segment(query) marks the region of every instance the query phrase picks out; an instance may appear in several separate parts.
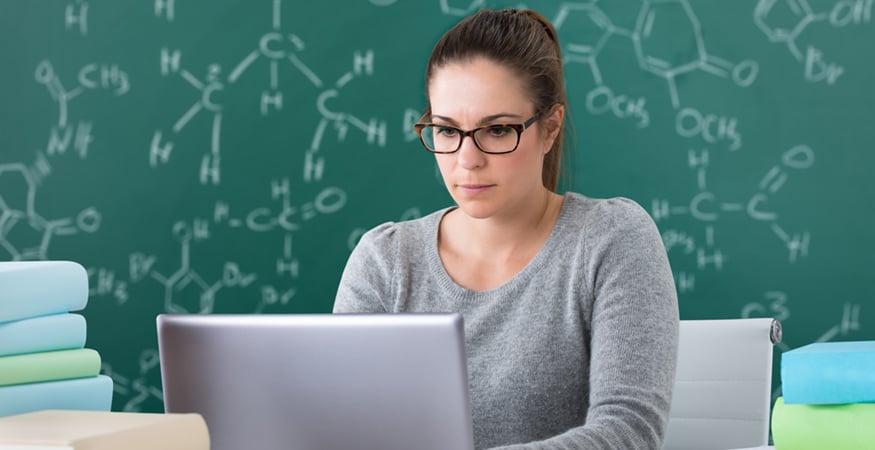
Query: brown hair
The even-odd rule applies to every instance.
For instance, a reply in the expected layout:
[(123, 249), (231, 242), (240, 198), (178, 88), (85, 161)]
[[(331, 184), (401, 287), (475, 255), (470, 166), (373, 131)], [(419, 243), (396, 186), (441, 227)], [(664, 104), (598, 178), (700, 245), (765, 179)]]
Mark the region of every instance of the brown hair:
[[(484, 57), (508, 67), (523, 78), (536, 112), (547, 115), (555, 104), (561, 104), (568, 108), (563, 74), (563, 65), (556, 31), (550, 22), (540, 14), (531, 10), (512, 9), (492, 10), (484, 9), (462, 20), (445, 33), (434, 47), (428, 62), (425, 79), (426, 98), (430, 79), (437, 69), (449, 63), (470, 60), (477, 57)], [(559, 131), (551, 149), (545, 156), (542, 177), (544, 186), (556, 192), (561, 168), (565, 124), (559, 124)]]

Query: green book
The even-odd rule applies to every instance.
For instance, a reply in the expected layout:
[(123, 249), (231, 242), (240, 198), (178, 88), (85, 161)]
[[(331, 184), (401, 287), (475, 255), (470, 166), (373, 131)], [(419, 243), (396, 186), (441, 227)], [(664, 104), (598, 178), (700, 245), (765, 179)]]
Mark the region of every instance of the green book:
[(872, 448), (875, 441), (875, 403), (864, 403), (832, 405), (785, 404), (782, 397), (778, 397), (772, 412), (772, 433), (775, 447), (780, 450), (855, 450)]
[(4, 386), (98, 376), (100, 370), (101, 360), (99, 354), (91, 349), (77, 349), (0, 357), (0, 386)]

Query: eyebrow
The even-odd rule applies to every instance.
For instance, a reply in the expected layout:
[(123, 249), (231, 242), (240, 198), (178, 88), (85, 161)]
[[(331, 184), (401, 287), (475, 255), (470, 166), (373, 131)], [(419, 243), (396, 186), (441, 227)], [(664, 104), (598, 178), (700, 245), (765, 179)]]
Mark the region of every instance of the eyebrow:
[[(488, 123), (500, 118), (504, 117), (522, 119), (522, 116), (516, 114), (506, 113), (498, 113), (481, 118), (477, 123), (477, 127), (478, 126)], [(433, 119), (438, 118), (456, 126), (460, 125), (453, 119), (449, 117), (432, 114), (431, 117)]]

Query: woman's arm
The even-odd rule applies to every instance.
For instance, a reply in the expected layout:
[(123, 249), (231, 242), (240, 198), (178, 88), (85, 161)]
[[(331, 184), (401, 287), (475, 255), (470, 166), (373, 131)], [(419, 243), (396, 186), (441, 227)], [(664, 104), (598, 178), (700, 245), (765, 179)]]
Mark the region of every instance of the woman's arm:
[(668, 418), (676, 366), (678, 330), (678, 311), (675, 287), (667, 256), (656, 226), (644, 210), (635, 204), (633, 208), (623, 208), (617, 220), (595, 226), (613, 227), (611, 232), (588, 234), (607, 237), (588, 244), (592, 265), (587, 271), (593, 291), (590, 350), (589, 407), (585, 424), (542, 441), (499, 447), (503, 450), (598, 449), (658, 449), (661, 445)]
[(333, 313), (358, 313), (365, 312), (382, 313), (391, 312), (392, 308), (387, 308), (386, 305), (392, 305), (391, 281), (393, 277), (393, 262), (379, 251), (385, 247), (386, 241), (393, 238), (394, 232), (394, 223), (389, 222), (378, 226), (364, 234), (349, 257), (340, 281), (333, 308)]

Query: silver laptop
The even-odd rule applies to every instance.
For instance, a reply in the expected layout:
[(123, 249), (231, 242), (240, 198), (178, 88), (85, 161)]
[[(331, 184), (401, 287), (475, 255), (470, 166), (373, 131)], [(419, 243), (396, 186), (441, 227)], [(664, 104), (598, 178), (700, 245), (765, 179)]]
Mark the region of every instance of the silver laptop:
[(462, 316), (458, 314), (407, 313), (401, 314), (217, 315), (159, 315), (157, 321), (160, 362), (166, 412), (200, 412), (208, 426), (213, 450), (338, 450), (342, 449), (405, 450), (474, 450)]

